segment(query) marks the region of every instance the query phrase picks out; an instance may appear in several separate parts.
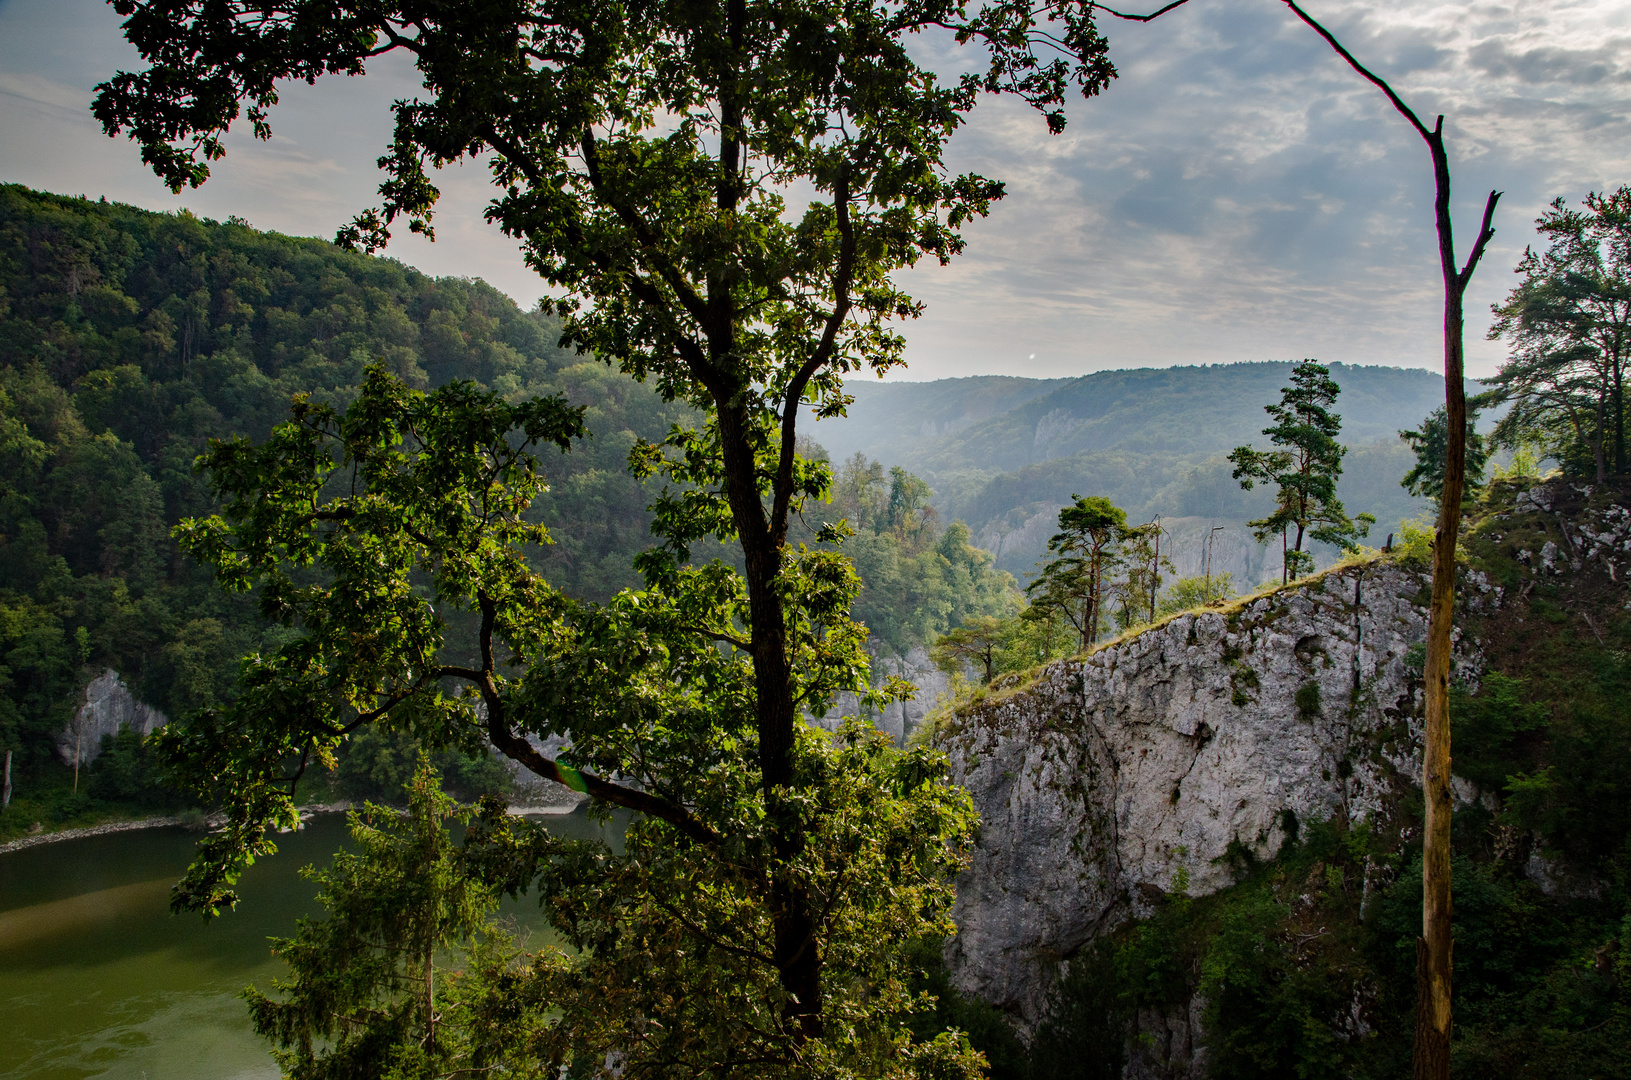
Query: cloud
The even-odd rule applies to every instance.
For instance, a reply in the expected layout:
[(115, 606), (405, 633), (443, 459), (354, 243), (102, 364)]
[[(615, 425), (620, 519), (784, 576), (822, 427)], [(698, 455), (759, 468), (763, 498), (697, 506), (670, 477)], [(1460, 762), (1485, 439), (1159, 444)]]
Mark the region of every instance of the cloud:
[[(1189, 6), (1146, 26), (1110, 25), (1112, 53), (1123, 75), (1101, 98), (1071, 109), (1071, 125), (1050, 154), (1039, 152), (1037, 126), (1008, 104), (990, 110), (954, 154), (956, 165), (994, 172), (1020, 162), (1010, 198), (971, 233), (966, 267), (913, 275), (930, 315), (907, 330), (917, 374), (982, 370), (981, 347), (996, 351), (1021, 327), (1057, 374), (1113, 365), (1318, 355), (1335, 361), (1437, 364), (1440, 301), (1427, 148), (1387, 101), (1279, 4)], [(1506, 273), (1531, 236), (1528, 223), (1548, 200), (1631, 180), (1631, 92), (1617, 74), (1594, 72), (1621, 52), (1623, 11), (1605, 2), (1538, 8), (1388, 1), (1318, 11), (1349, 48), (1395, 85), (1427, 122), (1446, 112), (1463, 250), (1489, 188), (1505, 190), (1497, 238), (1469, 296), (1469, 350), (1475, 371), (1490, 371), (1502, 356), (1499, 344), (1481, 340), (1488, 307), (1511, 285)]]
[[(1120, 77), (1100, 98), (1071, 104), (1066, 132), (1053, 138), (1036, 115), (1011, 99), (985, 100), (949, 149), (952, 166), (1006, 180), (1008, 193), (989, 219), (971, 225), (967, 253), (947, 268), (923, 265), (902, 277), (929, 310), (905, 328), (914, 379), (1000, 370), (1052, 375), (1116, 366), (1318, 356), (1327, 360), (1432, 366), (1439, 362), (1440, 291), (1427, 149), (1385, 100), (1276, 0), (1195, 0), (1151, 24), (1106, 23)], [(1427, 122), (1444, 112), (1456, 183), (1455, 215), (1463, 250), (1490, 188), (1505, 190), (1496, 239), (1469, 295), (1468, 353), (1474, 374), (1486, 374), (1502, 359), (1501, 345), (1482, 340), (1488, 306), (1503, 297), (1536, 215), (1552, 199), (1631, 182), (1631, 11), (1619, 0), (1574, 0), (1548, 4), (1431, 0), (1320, 0), (1315, 11), (1354, 53), (1395, 85)], [(136, 60), (109, 8), (96, 0), (0, 0), (0, 179), (225, 217), (233, 212), (285, 232), (325, 235), (377, 197), (374, 161), (390, 139), (389, 101), (415, 92), (412, 65), (386, 61), (365, 77), (288, 87), (272, 119), (280, 139), (268, 145), (234, 134), (210, 184), (177, 200), (161, 189), (127, 143), (107, 141), (86, 112), (92, 85)], [(543, 290), (514, 247), (480, 218), (491, 189), (484, 168), (477, 163), (445, 172), (437, 244), (405, 236), (388, 253), (433, 272), (484, 276), (528, 304)], [(946, 75), (970, 58), (944, 34), (913, 40), (914, 53)]]
[(1493, 38), (1479, 43), (1468, 51), (1468, 61), (1479, 71), (1498, 78), (1509, 77), (1531, 84), (1565, 83), (1586, 86), (1610, 80), (1624, 81), (1631, 75), (1617, 62), (1626, 52), (1631, 40), (1619, 39), (1598, 48), (1588, 50), (1544, 47), (1516, 50), (1505, 39)]
[(9, 95), (36, 104), (55, 108), (82, 111), (88, 107), (89, 97), (84, 91), (63, 84), (38, 74), (0, 71), (0, 94)]

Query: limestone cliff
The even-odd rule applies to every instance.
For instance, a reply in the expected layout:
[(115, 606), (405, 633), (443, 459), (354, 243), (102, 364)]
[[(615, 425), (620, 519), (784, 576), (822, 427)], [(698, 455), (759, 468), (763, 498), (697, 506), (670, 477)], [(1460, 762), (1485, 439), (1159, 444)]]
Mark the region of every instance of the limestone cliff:
[(124, 726), (144, 736), (167, 724), (167, 718), (162, 712), (138, 701), (116, 672), (109, 668), (87, 685), (83, 701), (68, 726), (55, 737), (57, 754), (64, 764), (89, 763), (99, 755), (102, 736), (115, 735)]
[[(911, 700), (891, 703), (879, 714), (868, 714), (874, 727), (892, 736), (898, 745), (903, 745), (922, 725), (930, 713), (950, 695), (950, 678), (934, 664), (923, 646), (914, 646), (905, 657), (875, 657), (872, 664), (872, 685), (881, 686), (886, 678), (893, 676), (905, 679), (917, 687), (917, 692)], [(856, 694), (846, 692), (840, 695), (826, 714), (812, 720), (816, 725), (830, 731), (836, 730), (843, 717), (859, 715), (862, 710)]]
[[(1231, 855), (1273, 856), (1293, 822), (1342, 816), (1384, 825), (1419, 771), (1419, 644), (1425, 637), (1427, 573), (1417, 564), (1385, 556), (1335, 569), (1295, 586), (1225, 608), (1183, 614), (1077, 659), (1051, 664), (1022, 685), (1000, 687), (958, 712), (934, 735), (980, 810), (982, 825), (972, 864), (962, 877), (947, 958), (956, 985), (1034, 1024), (1061, 963), (1088, 942), (1180, 888), (1202, 896), (1232, 884)], [(1530, 579), (1571, 574), (1623, 591), (1631, 549), (1631, 514), (1609, 497), (1593, 500), (1590, 487), (1552, 484), (1521, 493), (1508, 512), (1484, 519), (1485, 540), (1517, 545), (1509, 557)], [(1474, 569), (1461, 582), (1463, 621), (1475, 633), (1516, 633), (1507, 592)], [(1459, 637), (1456, 678), (1473, 688), (1483, 668), (1484, 642)], [(1471, 784), (1456, 782), (1463, 802), (1482, 797)], [(1541, 543), (1538, 521), (1563, 541)]]

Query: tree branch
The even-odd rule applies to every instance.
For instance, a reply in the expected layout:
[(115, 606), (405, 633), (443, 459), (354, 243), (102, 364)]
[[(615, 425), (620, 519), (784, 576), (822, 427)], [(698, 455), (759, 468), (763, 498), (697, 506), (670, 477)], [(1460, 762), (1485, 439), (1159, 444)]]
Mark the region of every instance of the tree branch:
[(564, 769), (560, 764), (543, 756), (530, 742), (514, 733), (504, 720), (504, 704), (497, 692), (494, 661), (493, 634), (496, 621), (496, 602), (484, 595), (478, 595), (482, 619), (479, 637), (482, 666), (480, 670), (450, 667), (440, 669), (443, 674), (469, 679), (477, 684), (487, 711), (487, 733), (490, 742), (503, 753), (539, 776), (602, 800), (666, 821), (694, 840), (712, 847), (720, 845), (720, 837), (683, 807), (651, 794), (611, 782), (573, 768)]
[(581, 146), (587, 176), (598, 197), (617, 214), (630, 229), (642, 249), (653, 260), (659, 275), (674, 291), (676, 297), (689, 315), (700, 325), (707, 325), (707, 310), (705, 302), (667, 261), (661, 257), (661, 243), (648, 222), (609, 191), (599, 168), (597, 146), (592, 131), (585, 127), (581, 141)]
[(1089, 4), (1090, 9), (1102, 11), (1114, 17), (1128, 21), (1149, 22), (1170, 11), (1186, 4), (1189, 0), (1173, 0), (1169, 3), (1152, 13), (1142, 15), (1133, 13), (1124, 13), (1096, 3)]
[[(594, 798), (666, 821), (688, 837), (709, 847), (717, 848), (721, 842), (720, 836), (683, 807), (649, 793), (626, 787), (574, 769), (570, 777), (555, 761), (546, 758), (525, 739), (516, 735), (489, 712), (487, 734), (493, 745), (506, 755), (541, 777), (584, 792)], [(581, 787), (574, 780), (581, 780)]]
[[(514, 142), (489, 125), (484, 133), (489, 142), (525, 175), (532, 187), (548, 186), (547, 180)], [(660, 312), (666, 312), (668, 307), (659, 289), (635, 268), (627, 268), (625, 280), (630, 293), (638, 301)], [(676, 333), (676, 348), (682, 359), (696, 371), (705, 371), (705, 351), (685, 334)], [(559, 223), (561, 227), (580, 248), (588, 247), (581, 224), (574, 219)], [(607, 274), (615, 273), (618, 269), (610, 255), (599, 248), (591, 248), (590, 258)]]
[(1502, 192), (1491, 190), (1486, 204), (1478, 237), (1463, 268), (1458, 275), (1458, 285), (1464, 291), (1484, 252), (1488, 242), (1495, 234), (1492, 224), (1493, 215)]
[(745, 651), (751, 649), (751, 643), (734, 635), (701, 627), (685, 625), (681, 629), (709, 638), (718, 642), (728, 644)]
[(1283, 0), (1299, 18), (1318, 33), (1352, 68), (1383, 91), (1398, 111), (1411, 123), (1430, 146), (1434, 143), (1435, 132), (1430, 132), (1415, 113), (1396, 93), (1387, 82), (1362, 65), (1335, 37), (1293, 0)]
[(787, 513), (792, 494), (792, 467), (794, 459), (798, 408), (810, 379), (825, 365), (830, 362), (836, 346), (836, 337), (850, 309), (855, 256), (855, 241), (849, 206), (849, 176), (847, 166), (840, 171), (834, 186), (834, 206), (840, 238), (839, 264), (834, 277), (834, 306), (826, 321), (821, 341), (816, 351), (791, 380), (784, 396), (781, 420), (781, 447), (775, 483), (775, 498), (772, 515), (772, 526), (779, 540), (785, 533)]

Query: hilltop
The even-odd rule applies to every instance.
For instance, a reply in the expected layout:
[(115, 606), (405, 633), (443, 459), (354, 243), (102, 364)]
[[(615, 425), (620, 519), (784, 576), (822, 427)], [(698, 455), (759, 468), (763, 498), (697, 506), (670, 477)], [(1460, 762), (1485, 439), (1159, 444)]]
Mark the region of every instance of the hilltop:
[[(1430, 574), (1425, 536), (1390, 555), (1364, 557), (1248, 600), (1191, 611), (967, 697), (932, 732), (981, 811), (982, 833), (960, 886), (947, 974), (969, 1000), (943, 999), (943, 1015), (985, 1035), (995, 1077), (1396, 1076), (1408, 1074), (1420, 908), (1422, 653)], [(1471, 507), (1460, 579), (1453, 689), (1456, 1074), (1567, 1077), (1622, 1076), (1631, 1061), (1631, 671), (1630, 484), (1619, 477), (1607, 484), (1502, 482)], [(1000, 1006), (1033, 1036), (1022, 1052), (1006, 1040), (974, 1001)]]
[[(1262, 440), (1265, 404), (1277, 400), (1293, 366), (1289, 361), (1106, 371), (1061, 381), (995, 376), (913, 383), (853, 382), (846, 387), (856, 400), (846, 417), (823, 420), (809, 427), (810, 436), (839, 461), (856, 452), (912, 470), (930, 482), (942, 514), (967, 521), (978, 543), (997, 554), (999, 567), (1027, 577), (1052, 532), (1056, 510), (1077, 494), (1107, 495), (1139, 522), (1161, 515), (1174, 534), (1174, 550), (1182, 573), (1199, 572), (1200, 538), (1218, 523), (1229, 527), (1216, 541), (1214, 569), (1234, 572), (1239, 583), (1254, 584), (1273, 571), (1271, 552), (1251, 541), (1243, 522), (1265, 512), (1269, 493), (1240, 491), (1223, 456), (1238, 445)], [(1431, 507), (1398, 487), (1414, 458), (1397, 436), (1442, 403), (1442, 378), (1424, 370), (1336, 364), (1329, 366), (1342, 391), (1337, 404), (1349, 453), (1339, 491), (1349, 511), (1374, 513), (1383, 535)]]

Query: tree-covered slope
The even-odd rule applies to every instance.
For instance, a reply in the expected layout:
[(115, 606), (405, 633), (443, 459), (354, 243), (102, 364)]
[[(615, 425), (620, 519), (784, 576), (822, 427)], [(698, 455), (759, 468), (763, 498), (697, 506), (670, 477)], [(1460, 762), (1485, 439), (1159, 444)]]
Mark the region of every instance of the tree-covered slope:
[(858, 453), (896, 463), (913, 460), (945, 439), (979, 423), (1004, 414), (1069, 382), (1065, 379), (1033, 379), (1014, 376), (991, 375), (918, 382), (877, 382), (859, 377), (846, 384), (846, 390), (854, 399), (845, 416), (817, 421), (806, 430), (839, 461)]
[[(1229, 530), (1214, 542), (1214, 562), (1244, 583), (1256, 583), (1274, 559), (1252, 540), (1244, 522), (1266, 511), (1268, 491), (1242, 492), (1224, 455), (1237, 446), (1262, 440), (1265, 404), (1277, 400), (1293, 366), (1284, 362), (1096, 372), (1073, 380), (966, 379), (887, 384), (857, 383), (849, 388), (856, 399), (847, 416), (816, 423), (811, 435), (830, 448), (860, 447), (889, 464), (898, 463), (927, 478), (945, 515), (968, 522), (976, 542), (997, 554), (997, 565), (1024, 578), (1035, 570), (1058, 510), (1076, 495), (1106, 495), (1138, 522), (1161, 516), (1171, 527), (1180, 572), (1199, 572), (1204, 539), (1218, 523)], [(1330, 371), (1343, 390), (1335, 406), (1343, 419), (1341, 441), (1351, 448), (1338, 489), (1350, 513), (1374, 513), (1381, 539), (1401, 521), (1429, 509), (1428, 501), (1410, 496), (1397, 483), (1415, 461), (1397, 431), (1417, 425), (1442, 399), (1442, 378), (1423, 370), (1333, 364)], [(1013, 402), (981, 418), (979, 410)]]
[[(1076, 454), (1112, 451), (1173, 457), (1218, 454), (1255, 438), (1263, 426), (1262, 404), (1277, 398), (1291, 371), (1292, 363), (1259, 363), (1103, 371), (1068, 380), (1024, 380), (996, 377), (876, 385), (860, 384), (848, 388), (857, 399), (847, 418), (820, 422), (811, 435), (828, 447), (865, 444), (866, 452), (917, 471), (936, 473), (972, 468), (1002, 472)], [(1416, 423), (1442, 401), (1443, 379), (1425, 370), (1344, 365), (1329, 365), (1340, 387), (1345, 441), (1351, 446), (1395, 438), (1398, 428)], [(976, 405), (991, 405), (991, 412), (982, 419)], [(866, 434), (851, 434), (850, 428), (867, 428)]]
[(212, 509), (212, 492), (191, 464), (210, 439), (239, 435), (259, 440), (286, 417), (293, 394), (346, 400), (369, 363), (382, 363), (415, 386), (469, 378), (512, 396), (561, 391), (588, 405), (597, 435), (548, 465), (555, 489), (537, 509), (556, 529), (557, 544), (543, 556), (563, 588), (597, 597), (635, 581), (627, 557), (644, 543), (647, 495), (623, 470), (633, 433), (656, 435), (686, 414), (631, 382), (556, 346), (557, 328), (479, 281), (435, 280), (393, 261), (352, 254), (314, 240), (4, 186), (0, 188), (0, 638), (0, 746), (21, 752), (21, 772), (41, 766), (91, 674), (111, 666), (147, 701), (171, 714), (215, 703), (231, 690), (238, 657), (260, 646), (268, 633), (249, 598), (228, 596), (179, 554), (168, 533), (178, 519)]
[[(0, 185), (0, 750), (12, 749), (19, 783), (48, 766), (54, 734), (63, 730), (93, 675), (113, 667), (143, 700), (171, 715), (219, 703), (232, 692), (239, 658), (284, 632), (261, 622), (253, 597), (226, 595), (171, 542), (170, 528), (183, 518), (213, 510), (213, 492), (192, 464), (212, 439), (242, 436), (259, 441), (288, 416), (294, 394), (340, 403), (351, 399), (367, 365), (379, 363), (416, 388), (469, 379), (512, 400), (558, 393), (584, 408), (589, 437), (543, 462), (551, 487), (532, 507), (555, 541), (536, 556), (551, 583), (571, 594), (597, 600), (639, 583), (632, 557), (651, 544), (648, 510), (659, 482), (639, 483), (627, 471), (628, 453), (636, 438), (659, 439), (693, 412), (592, 359), (558, 347), (559, 325), (478, 280), (434, 279), (392, 260), (346, 252), (324, 241), (260, 232), (245, 226), (43, 193)], [(872, 579), (857, 611), (886, 650), (903, 650), (946, 631), (970, 605), (994, 605), (1010, 587), (962, 532), (931, 529), (907, 537), (881, 523), (856, 539), (856, 555)], [(695, 548), (696, 558), (735, 557), (727, 547), (712, 543)]]

